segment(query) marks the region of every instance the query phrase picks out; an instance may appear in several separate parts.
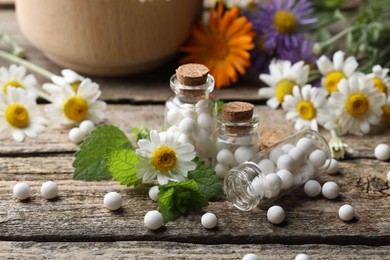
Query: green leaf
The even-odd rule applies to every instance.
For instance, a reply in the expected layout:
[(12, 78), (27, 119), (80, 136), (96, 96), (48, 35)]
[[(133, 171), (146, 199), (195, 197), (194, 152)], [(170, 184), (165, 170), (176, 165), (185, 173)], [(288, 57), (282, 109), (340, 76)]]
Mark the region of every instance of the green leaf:
[(150, 130), (149, 129), (145, 127), (140, 127), (142, 128), (133, 128), (131, 129), (132, 133), (136, 136), (136, 142), (138, 142), (138, 140), (143, 139), (149, 139), (150, 134)]
[(121, 185), (134, 186), (139, 185), (143, 180), (136, 175), (137, 169), (135, 166), (140, 160), (136, 153), (133, 149), (122, 149), (120, 150), (116, 150), (112, 151), (108, 154), (107, 161), (107, 166), (111, 174), (117, 182), (118, 181)]
[(188, 179), (195, 180), (199, 188), (199, 193), (203, 195), (206, 199), (210, 199), (222, 196), (223, 194), (223, 190), (221, 185), (220, 180), (213, 170), (207, 165), (202, 161), (197, 158), (194, 160), (197, 164), (196, 169), (188, 173)]
[(186, 213), (192, 210), (197, 209), (204, 207), (208, 205), (207, 199), (203, 195), (199, 193), (197, 183), (193, 180), (188, 180), (190, 181), (176, 182), (167, 184), (159, 187), (158, 200), (158, 210), (163, 216), (165, 223), (171, 220), (173, 220)]
[(118, 128), (112, 125), (103, 125), (97, 127), (84, 141), (80, 146), (80, 150), (75, 153), (75, 159), (73, 163), (74, 171), (73, 178), (77, 180), (104, 180), (112, 178), (106, 164), (106, 158), (109, 152), (118, 149), (125, 148), (132, 149), (132, 146), (125, 134)]

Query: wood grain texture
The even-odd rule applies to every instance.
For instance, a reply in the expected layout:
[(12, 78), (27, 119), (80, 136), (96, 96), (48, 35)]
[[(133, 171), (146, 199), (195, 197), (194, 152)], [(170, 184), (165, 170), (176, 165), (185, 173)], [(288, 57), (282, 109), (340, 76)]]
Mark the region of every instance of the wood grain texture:
[(130, 241), (126, 242), (99, 242), (89, 243), (85, 242), (79, 243), (64, 242), (62, 243), (50, 242), (46, 243), (28, 242), (0, 242), (0, 259), (66, 259), (94, 259), (98, 260), (103, 259), (191, 259), (199, 260), (208, 259), (241, 259), (245, 254), (254, 253), (261, 259), (294, 259), (297, 254), (301, 253), (305, 253), (315, 259), (336, 259), (340, 260), (351, 259), (351, 255), (355, 259), (386, 259), (390, 250), (390, 246), (375, 247), (363, 246), (348, 246), (320, 245), (308, 244), (310, 245), (235, 245), (228, 244), (214, 245), (201, 245), (185, 243), (165, 242), (137, 242)]

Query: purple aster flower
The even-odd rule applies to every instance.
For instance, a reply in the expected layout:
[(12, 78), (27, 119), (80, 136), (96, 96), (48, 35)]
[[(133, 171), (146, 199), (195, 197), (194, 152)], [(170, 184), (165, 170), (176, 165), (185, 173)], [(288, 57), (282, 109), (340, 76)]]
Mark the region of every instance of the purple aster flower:
[(253, 13), (249, 17), (254, 26), (254, 30), (259, 34), (262, 35), (264, 48), (271, 52), (280, 48), (285, 48), (298, 47), (299, 43), (300, 32), (303, 26), (316, 23), (318, 19), (306, 17), (313, 12), (313, 10), (311, 2), (307, 0), (268, 0), (263, 4), (259, 3), (258, 6), (257, 15)]
[(278, 58), (284, 60), (288, 60), (292, 62), (293, 63), (295, 63), (302, 60), (303, 61), (311, 67), (312, 69), (316, 67), (316, 61), (318, 57), (314, 53), (313, 51), (314, 41), (308, 40), (303, 37), (303, 36), (298, 38), (298, 46), (289, 48), (280, 48), (278, 51)]

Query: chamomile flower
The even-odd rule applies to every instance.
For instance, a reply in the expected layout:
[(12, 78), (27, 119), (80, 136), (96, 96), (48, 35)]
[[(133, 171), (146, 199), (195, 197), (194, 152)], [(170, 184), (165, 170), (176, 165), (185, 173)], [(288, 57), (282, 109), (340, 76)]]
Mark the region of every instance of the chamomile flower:
[(338, 125), (341, 134), (351, 133), (357, 135), (361, 135), (369, 133), (370, 129), (370, 125), (374, 125), (379, 124), (382, 113), (382, 107), (385, 103), (385, 94), (380, 92), (378, 89), (373, 87), (373, 82), (367, 81), (364, 76), (358, 74), (352, 76), (348, 79), (342, 79), (338, 85), (338, 92), (332, 92), (332, 93), (329, 99), (329, 108), (335, 116), (325, 124), (325, 128), (330, 129), (334, 129)]
[(76, 94), (80, 85), (80, 84), (85, 78), (72, 70), (68, 69), (65, 69), (61, 71), (62, 76), (52, 75), (51, 79), (53, 83), (45, 83), (42, 87), (52, 95), (59, 95), (61, 91), (61, 88), (66, 85), (70, 85)]
[(386, 123), (390, 124), (390, 93), (387, 97), (387, 99), (383, 107), (382, 108), (382, 113), (383, 111), (382, 117), (382, 121)]
[(64, 85), (60, 90), (54, 89), (45, 85), (42, 87), (49, 93), (53, 103), (45, 106), (45, 110), (48, 116), (56, 125), (65, 124), (72, 124), (79, 123), (84, 120), (90, 120), (95, 124), (99, 123), (105, 118), (104, 114), (106, 107), (106, 103), (102, 101), (97, 100), (101, 93), (97, 84), (88, 79), (84, 79), (80, 84), (76, 93), (70, 85)]
[(310, 128), (313, 130), (318, 131), (318, 124), (322, 125), (327, 119), (328, 112), (326, 99), (327, 93), (323, 90), (318, 88), (314, 88), (310, 85), (304, 85), (301, 90), (297, 85), (293, 89), (293, 95), (286, 95), (284, 103), (282, 104), (283, 108), (288, 111), (286, 115), (286, 119), (295, 122), (295, 129), (300, 130), (304, 128)]
[(14, 64), (12, 64), (8, 69), (4, 67), (0, 67), (0, 82), (1, 92), (6, 93), (7, 93), (7, 89), (10, 87), (19, 88), (23, 89), (27, 91), (30, 91), (35, 94), (35, 99), (36, 97), (36, 89), (37, 81), (33, 74), (26, 75), (26, 68), (22, 66), (18, 66)]
[(366, 75), (367, 80), (372, 80), (374, 83), (374, 87), (378, 88), (380, 92), (387, 94), (385, 95), (390, 95), (390, 76), (388, 75), (389, 71), (389, 69), (387, 68), (383, 68), (379, 65), (375, 65), (372, 69), (372, 73)]
[(305, 65), (303, 61), (298, 62), (292, 65), (290, 61), (278, 60), (272, 60), (269, 68), (270, 74), (260, 74), (260, 79), (270, 87), (268, 87), (259, 89), (259, 95), (263, 97), (270, 98), (267, 102), (267, 105), (274, 109), (276, 109), (279, 105), (283, 103), (285, 95), (292, 94), (294, 85), (302, 86), (307, 83), (309, 72), (309, 66)]
[(351, 77), (357, 68), (358, 67), (358, 63), (355, 58), (356, 57), (351, 56), (344, 60), (345, 53), (342, 51), (338, 51), (333, 55), (333, 59), (332, 61), (324, 55), (320, 57), (317, 61), (317, 65), (318, 69), (323, 76), (322, 79), (322, 86), (330, 93), (334, 92), (338, 90), (338, 83), (343, 79)]
[(12, 137), (18, 142), (22, 142), (26, 136), (32, 138), (36, 138), (38, 134), (44, 131), (47, 121), (41, 114), (41, 112), (36, 102), (34, 93), (25, 91), (19, 88), (8, 88), (6, 93), (0, 93), (0, 139), (4, 139)]
[(144, 183), (149, 183), (156, 179), (160, 185), (166, 184), (170, 181), (183, 181), (187, 176), (188, 172), (194, 170), (196, 167), (196, 163), (192, 161), (196, 155), (193, 145), (188, 143), (182, 143), (178, 141), (180, 134), (172, 131), (162, 132), (158, 133), (155, 129), (150, 132), (150, 140), (142, 139), (137, 142), (139, 149), (136, 150), (136, 154), (141, 157), (141, 161), (136, 166), (138, 170), (138, 177), (142, 178)]

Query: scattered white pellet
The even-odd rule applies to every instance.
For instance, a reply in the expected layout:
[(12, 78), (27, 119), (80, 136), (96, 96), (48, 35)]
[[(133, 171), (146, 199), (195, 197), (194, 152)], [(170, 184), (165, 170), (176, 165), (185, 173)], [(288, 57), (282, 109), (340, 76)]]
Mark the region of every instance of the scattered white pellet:
[(262, 172), (262, 173), (266, 174), (271, 173), (275, 171), (275, 166), (271, 160), (269, 159), (262, 159), (258, 164), (258, 166)]
[(327, 181), (329, 182), (324, 183), (322, 187), (322, 194), (325, 198), (330, 199), (335, 199), (339, 194), (339, 187), (337, 183), (331, 181)]
[(195, 123), (194, 119), (190, 118), (187, 117), (180, 121), (179, 125), (178, 125), (180, 132), (186, 135), (191, 135), (194, 131), (195, 133), (196, 125), (196, 121)]
[(279, 224), (283, 222), (285, 218), (285, 213), (282, 207), (278, 206), (273, 206), (268, 209), (267, 214), (268, 221), (272, 223), (273, 224)]
[[(330, 162), (329, 168), (328, 168), (326, 172), (329, 174), (334, 174), (338, 172), (338, 161), (336, 159), (332, 158)], [(328, 164), (328, 159), (327, 162)]]
[(280, 156), (277, 161), (277, 167), (280, 169), (285, 169), (291, 171), (295, 166), (295, 161), (292, 157), (287, 154), (284, 154)]
[(282, 189), (288, 189), (292, 187), (294, 183), (294, 178), (291, 172), (287, 170), (283, 169), (277, 172), (277, 175), (281, 178), (282, 182), (281, 190)]
[(104, 202), (105, 207), (112, 211), (116, 210), (120, 208), (122, 203), (122, 198), (120, 194), (116, 192), (108, 192), (104, 197), (103, 204)]
[(259, 260), (258, 256), (252, 253), (248, 254), (247, 254), (241, 259), (244, 260)]
[(150, 211), (145, 214), (144, 219), (144, 224), (148, 229), (152, 230), (156, 230), (160, 228), (163, 224), (163, 217), (161, 213), (155, 210), (154, 211)]
[(339, 208), (339, 217), (344, 221), (348, 221), (352, 220), (355, 216), (355, 212), (354, 208), (350, 205), (349, 204), (345, 204)]
[(272, 162), (276, 164), (277, 163), (277, 159), (282, 155), (285, 153), (281, 148), (274, 148), (270, 153), (269, 157)]
[(166, 117), (167, 119), (168, 124), (173, 125), (177, 125), (180, 121), (182, 119), (182, 115), (180, 111), (177, 109), (170, 109), (167, 113)]
[(306, 155), (305, 153), (302, 149), (298, 147), (295, 147), (291, 149), (288, 154), (295, 160), (298, 165), (299, 165), (305, 162), (306, 160)]
[(390, 145), (388, 144), (380, 144), (376, 146), (374, 152), (375, 156), (378, 160), (385, 161), (389, 159), (390, 159)]
[(308, 155), (314, 150), (314, 145), (313, 140), (307, 137), (302, 137), (304, 138), (299, 139), (296, 145), (296, 146), (300, 148)]
[(291, 144), (284, 144), (281, 148), (285, 153), (289, 153), (289, 151), (293, 149), (294, 147), (295, 149), (295, 146)]
[(89, 120), (85, 120), (81, 122), (79, 126), (80, 130), (84, 133), (84, 136), (87, 136), (88, 135), (94, 130), (95, 126), (93, 122)]
[(21, 182), (22, 183), (17, 183), (13, 188), (13, 196), (16, 198), (20, 200), (24, 200), (30, 197), (30, 187), (27, 183)]
[(232, 162), (234, 158), (234, 157), (231, 151), (227, 149), (221, 149), (217, 154), (216, 158), (218, 162), (223, 164), (226, 165), (230, 165)]
[(85, 135), (83, 131), (79, 128), (77, 127), (73, 127), (69, 132), (68, 137), (71, 142), (77, 144), (82, 142), (85, 137)]
[(306, 195), (310, 197), (314, 197), (318, 196), (321, 192), (321, 186), (319, 182), (315, 180), (310, 180), (306, 182), (304, 186), (304, 191)]
[(234, 153), (235, 160), (236, 160), (238, 164), (240, 164), (246, 161), (247, 161), (254, 156), (254, 150), (252, 146), (239, 146)]
[(199, 115), (197, 119), (197, 122), (200, 127), (209, 131), (210, 130), (213, 128), (213, 122), (214, 124), (213, 118), (209, 115), (211, 114), (205, 113), (203, 113)]
[(310, 153), (309, 158), (310, 163), (315, 167), (318, 168), (324, 166), (324, 165), (326, 162), (326, 156), (324, 152), (322, 150), (318, 149)]
[(215, 171), (217, 176), (222, 179), (223, 178), (225, 177), (225, 173), (229, 170), (229, 167), (227, 165), (219, 163), (217, 163), (214, 168), (214, 172)]
[(201, 222), (202, 226), (206, 228), (206, 229), (210, 229), (214, 228), (217, 224), (218, 221), (216, 215), (212, 213), (208, 212), (209, 213), (205, 213), (201, 218)]
[(390, 170), (387, 174), (387, 181), (390, 182)]
[(159, 187), (158, 186), (154, 186), (150, 188), (148, 194), (151, 200), (155, 201), (159, 201), (158, 200)]
[(307, 255), (303, 253), (299, 254), (295, 257), (295, 260), (310, 260), (311, 259), (310, 256)]
[(47, 181), (43, 183), (40, 190), (43, 197), (47, 199), (52, 199), (58, 196), (58, 187), (56, 182), (52, 181)]

